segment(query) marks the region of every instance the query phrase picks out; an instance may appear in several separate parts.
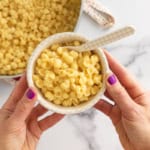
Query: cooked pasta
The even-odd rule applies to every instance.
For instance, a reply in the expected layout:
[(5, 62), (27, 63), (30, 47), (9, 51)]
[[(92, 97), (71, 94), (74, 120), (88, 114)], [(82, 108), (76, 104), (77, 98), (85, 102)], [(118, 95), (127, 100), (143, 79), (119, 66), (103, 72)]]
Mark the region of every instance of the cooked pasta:
[[(78, 19), (79, 14), (80, 10), (80, 6), (81, 0), (0, 0), (0, 58), (0, 75), (14, 75), (23, 73), (26, 68), (28, 60), (33, 51), (38, 43), (42, 41), (45, 38), (53, 34), (63, 32), (69, 31), (73, 31)], [(57, 49), (58, 45), (53, 45), (53, 49)], [(59, 63), (58, 66), (59, 68)]]
[[(96, 95), (99, 90), (101, 89), (103, 80), (101, 62), (97, 53), (93, 52), (86, 52), (80, 53), (64, 48), (60, 47), (65, 45), (60, 43), (58, 44), (52, 45), (48, 48), (42, 51), (42, 52), (36, 61), (36, 62), (33, 74), (33, 80), (38, 89), (39, 89), (44, 97), (49, 101), (57, 105), (60, 105), (66, 107), (76, 106), (82, 103), (89, 101), (92, 96)], [(78, 41), (74, 41), (76, 42), (72, 42), (68, 45), (74, 44), (72, 45), (77, 45), (82, 44)]]

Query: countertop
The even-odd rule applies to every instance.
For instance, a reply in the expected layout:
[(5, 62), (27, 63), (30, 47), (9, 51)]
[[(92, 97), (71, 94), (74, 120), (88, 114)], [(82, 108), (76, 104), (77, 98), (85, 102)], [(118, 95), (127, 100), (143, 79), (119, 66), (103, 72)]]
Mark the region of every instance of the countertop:
[[(150, 21), (149, 17), (150, 11), (149, 7), (150, 5), (150, 1), (146, 0), (98, 0), (101, 2), (112, 12), (116, 19), (116, 25), (109, 30), (104, 30), (86, 15), (82, 13), (82, 16), (78, 31), (76, 31), (86, 36), (90, 39), (93, 39), (103, 34), (111, 31), (123, 26), (132, 24), (136, 29), (136, 34), (129, 38), (110, 45), (105, 48), (117, 59), (125, 66), (136, 76), (138, 81), (142, 84), (144, 88), (150, 89), (150, 67), (148, 67), (150, 63)], [(52, 128), (45, 132), (42, 137), (40, 141), (37, 149), (40, 150), (111, 150), (122, 150), (122, 148), (117, 135), (113, 126), (109, 118), (105, 116), (101, 113), (92, 108), (86, 112), (76, 115), (71, 116), (67, 116), (60, 122)], [(3, 81), (0, 81), (0, 106), (4, 103), (12, 90), (12, 86), (8, 84)]]

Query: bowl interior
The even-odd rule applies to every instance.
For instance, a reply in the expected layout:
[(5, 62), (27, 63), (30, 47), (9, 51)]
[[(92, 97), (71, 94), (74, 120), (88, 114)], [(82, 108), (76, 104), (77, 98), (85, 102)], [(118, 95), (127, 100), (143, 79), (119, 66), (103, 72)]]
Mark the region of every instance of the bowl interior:
[(88, 41), (87, 40), (86, 38), (82, 36), (75, 33), (66, 32), (66, 33), (55, 34), (55, 35), (49, 37), (39, 44), (33, 53), (30, 59), (29, 60), (27, 70), (27, 80), (30, 87), (35, 87), (38, 92), (38, 99), (41, 105), (42, 105), (48, 109), (58, 113), (65, 114), (71, 114), (78, 113), (84, 111), (88, 109), (94, 105), (98, 102), (100, 98), (103, 94), (105, 90), (105, 77), (106, 73), (108, 70), (108, 66), (107, 61), (104, 54), (102, 49), (97, 49), (96, 52), (99, 56), (101, 61), (102, 68), (103, 80), (102, 87), (98, 93), (87, 102), (84, 103), (77, 106), (69, 107), (65, 107), (56, 105), (46, 100), (45, 99), (42, 95), (40, 91), (36, 87), (32, 79), (32, 75), (34, 70), (35, 63), (37, 59), (43, 50), (47, 48), (53, 44), (65, 42), (70, 42), (74, 40), (78, 40), (84, 42)]

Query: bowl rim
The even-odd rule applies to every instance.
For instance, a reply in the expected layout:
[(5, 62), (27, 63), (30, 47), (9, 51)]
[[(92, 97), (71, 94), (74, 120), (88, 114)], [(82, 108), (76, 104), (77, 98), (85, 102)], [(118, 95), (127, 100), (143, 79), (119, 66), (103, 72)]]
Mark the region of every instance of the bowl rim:
[[(37, 91), (37, 98), (40, 104), (49, 110), (62, 114), (75, 114), (80, 113), (91, 108), (92, 107), (98, 102), (104, 93), (106, 89), (105, 79), (103, 81), (102, 87), (98, 93), (89, 101), (85, 103), (79, 105), (75, 107), (65, 107), (56, 105), (46, 100), (42, 95), (39, 90), (35, 85), (32, 79), (33, 69), (34, 64), (35, 66), (35, 62), (36, 60), (43, 50), (53, 44), (58, 43), (58, 39), (60, 43), (61, 42), (63, 42), (66, 37), (66, 39), (67, 41), (72, 40), (80, 40), (84, 42), (88, 41), (88, 39), (81, 35), (76, 33), (70, 32), (66, 32), (64, 33), (59, 33), (51, 36), (47, 38), (38, 45), (32, 54), (28, 62), (27, 69), (27, 80), (29, 87), (35, 88)], [(100, 48), (95, 51), (99, 54), (103, 68), (104, 74), (104, 78), (105, 78), (105, 74), (109, 71), (108, 63), (105, 55), (102, 49)], [(57, 41), (57, 42), (53, 42), (56, 41)]]
[[(83, 8), (84, 0), (81, 0), (81, 4), (80, 11), (76, 25), (75, 24), (74, 32), (77, 32), (80, 26), (81, 17), (83, 10)], [(0, 75), (0, 79), (12, 79), (20, 77), (24, 74), (22, 72), (21, 74), (13, 75)], [(55, 35), (55, 34), (54, 33), (54, 35)]]

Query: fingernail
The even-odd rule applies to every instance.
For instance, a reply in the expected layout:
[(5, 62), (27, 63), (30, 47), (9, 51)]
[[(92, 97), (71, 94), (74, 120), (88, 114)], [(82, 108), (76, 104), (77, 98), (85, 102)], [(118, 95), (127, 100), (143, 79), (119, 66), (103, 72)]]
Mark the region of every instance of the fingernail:
[(115, 76), (116, 75), (111, 75), (108, 79), (109, 84), (114, 85), (117, 81), (117, 80)]
[(27, 93), (26, 94), (27, 98), (31, 100), (36, 96), (34, 95), (36, 95), (32, 89), (28, 89)]
[(12, 78), (16, 81), (19, 81), (20, 79), (20, 77)]

